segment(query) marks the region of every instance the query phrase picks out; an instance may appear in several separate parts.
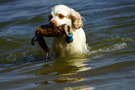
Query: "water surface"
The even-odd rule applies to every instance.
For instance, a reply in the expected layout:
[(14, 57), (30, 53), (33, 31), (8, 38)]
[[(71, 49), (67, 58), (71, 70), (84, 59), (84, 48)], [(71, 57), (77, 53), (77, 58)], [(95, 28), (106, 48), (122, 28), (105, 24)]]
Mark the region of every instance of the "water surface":
[[(45, 0), (1, 0), (0, 3), (0, 90), (76, 90), (80, 89), (89, 90), (134, 90), (135, 86), (135, 0), (83, 0), (83, 2), (80, 0), (57, 0), (53, 1)], [(85, 57), (80, 56), (76, 57), (67, 57), (55, 58), (50, 54), (48, 59), (46, 61), (46, 54), (37, 44), (33, 47), (30, 43), (31, 39), (32, 38), (37, 27), (41, 26), (40, 25), (48, 23), (48, 12), (51, 7), (58, 4), (64, 4), (80, 12), (85, 19), (83, 28), (85, 31), (87, 39), (87, 43), (89, 47), (89, 51)], [(52, 38), (45, 38), (51, 50), (51, 46)]]

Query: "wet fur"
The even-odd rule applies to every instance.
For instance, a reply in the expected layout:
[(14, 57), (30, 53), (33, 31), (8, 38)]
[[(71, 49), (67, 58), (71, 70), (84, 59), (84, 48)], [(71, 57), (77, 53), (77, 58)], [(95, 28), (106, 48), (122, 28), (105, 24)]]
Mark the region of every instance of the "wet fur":
[(49, 15), (49, 19), (50, 23), (53, 22), (55, 26), (60, 26), (58, 25), (67, 24), (65, 25), (70, 26), (70, 29), (73, 34), (73, 40), (74, 38), (73, 42), (68, 44), (65, 40), (65, 35), (59, 38), (55, 37), (53, 41), (52, 48), (56, 56), (63, 56), (61, 57), (66, 56), (73, 55), (78, 53), (82, 53), (87, 50), (86, 43), (86, 38), (84, 30), (82, 28), (83, 24), (82, 17), (79, 12), (75, 11), (75, 10), (64, 5), (56, 5), (58, 6), (54, 6), (51, 10), (50, 14)]

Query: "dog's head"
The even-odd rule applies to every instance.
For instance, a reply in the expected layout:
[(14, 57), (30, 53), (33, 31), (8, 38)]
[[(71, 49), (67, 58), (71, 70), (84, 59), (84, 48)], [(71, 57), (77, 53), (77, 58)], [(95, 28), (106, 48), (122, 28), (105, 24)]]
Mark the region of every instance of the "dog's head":
[(49, 19), (51, 25), (55, 26), (59, 26), (63, 24), (65, 24), (71, 27), (71, 28), (78, 29), (82, 27), (83, 25), (82, 18), (80, 14), (81, 13), (76, 12), (75, 10), (68, 7), (64, 5), (56, 5), (58, 6), (54, 6), (51, 10), (51, 12), (48, 19)]

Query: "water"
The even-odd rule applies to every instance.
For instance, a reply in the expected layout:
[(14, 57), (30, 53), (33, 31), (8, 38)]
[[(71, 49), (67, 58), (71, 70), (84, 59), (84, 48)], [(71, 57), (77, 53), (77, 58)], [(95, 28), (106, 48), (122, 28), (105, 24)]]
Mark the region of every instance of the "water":
[[(45, 0), (1, 0), (0, 3), (0, 90), (76, 90), (80, 89), (89, 90), (134, 90), (135, 86), (135, 1), (133, 0), (83, 0), (83, 2), (80, 0), (57, 0), (53, 1)], [(83, 28), (85, 31), (87, 38), (87, 43), (89, 47), (90, 51), (85, 57), (80, 56), (76, 57), (71, 57), (55, 58), (50, 53), (46, 61), (46, 54), (38, 45), (32, 46), (30, 43), (31, 40), (37, 27), (41, 26), (40, 25), (48, 23), (47, 16), (48, 18), (48, 12), (51, 7), (58, 4), (64, 4), (75, 9), (80, 12), (85, 19)], [(51, 44), (52, 38), (44, 38), (51, 50)]]

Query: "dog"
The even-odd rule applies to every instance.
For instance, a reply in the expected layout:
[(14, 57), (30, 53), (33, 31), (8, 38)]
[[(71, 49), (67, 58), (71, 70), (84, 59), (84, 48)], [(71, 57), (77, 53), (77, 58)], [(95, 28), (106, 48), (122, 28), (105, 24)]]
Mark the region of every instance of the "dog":
[(68, 44), (65, 40), (66, 36), (66, 34), (60, 37), (54, 37), (52, 45), (52, 48), (56, 56), (59, 57), (61, 56), (62, 57), (75, 55), (79, 53), (80, 54), (85, 52), (86, 50), (87, 52), (86, 39), (86, 38), (84, 30), (82, 28), (83, 24), (82, 17), (79, 12), (75, 11), (75, 10), (64, 5), (60, 5), (62, 4), (58, 5), (57, 5), (52, 8), (49, 14), (48, 19), (51, 25), (55, 26), (59, 26), (63, 24), (65, 24), (69, 29), (71, 33), (72, 31), (73, 37), (72, 35), (73, 41), (69, 43)]

